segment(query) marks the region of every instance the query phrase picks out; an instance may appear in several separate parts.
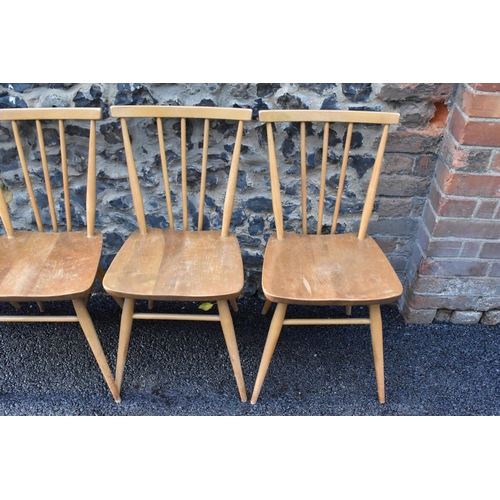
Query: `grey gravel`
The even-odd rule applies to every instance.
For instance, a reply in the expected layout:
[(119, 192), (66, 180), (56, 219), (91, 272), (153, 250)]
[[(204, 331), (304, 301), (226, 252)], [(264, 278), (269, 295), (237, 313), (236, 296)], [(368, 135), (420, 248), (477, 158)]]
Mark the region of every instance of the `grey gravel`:
[[(385, 370), (387, 403), (378, 404), (369, 330), (368, 326), (284, 326), (257, 405), (241, 403), (219, 323), (191, 322), (134, 321), (122, 391), (122, 403), (114, 402), (78, 324), (0, 323), (0, 415), (176, 415), (181, 416), (198, 415), (269, 416), (276, 415), (500, 415), (500, 327), (482, 324), (460, 325), (444, 322), (427, 325), (405, 324), (397, 310), (387, 306), (382, 309), (385, 339)], [(243, 298), (238, 301), (239, 311), (233, 315), (247, 391), (250, 398), (273, 309), (265, 316), (260, 313), (264, 301), (256, 298)], [(111, 368), (114, 373), (118, 340), (120, 310), (113, 300), (103, 294), (90, 297), (89, 308)], [(343, 315), (343, 308), (310, 308), (290, 306), (288, 316)], [(155, 305), (156, 311), (195, 312), (199, 304), (160, 304)], [(46, 314), (72, 314), (71, 304), (48, 304)], [(18, 314), (9, 304), (1, 304), (0, 314)], [(23, 304), (23, 313), (38, 314), (36, 305)], [(353, 316), (365, 316), (365, 308), (353, 308)], [(146, 303), (139, 302), (138, 309), (147, 310)]]

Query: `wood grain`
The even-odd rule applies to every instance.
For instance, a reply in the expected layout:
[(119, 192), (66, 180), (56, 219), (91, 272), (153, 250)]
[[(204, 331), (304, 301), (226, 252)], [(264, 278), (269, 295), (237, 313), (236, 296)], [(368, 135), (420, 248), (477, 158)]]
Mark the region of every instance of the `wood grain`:
[(90, 292), (98, 269), (102, 246), (102, 235), (98, 233), (90, 239), (85, 232), (44, 233), (24, 231), (16, 231), (14, 238), (9, 238), (5, 235), (0, 237), (0, 300), (21, 302), (42, 300), (66, 300), (83, 297)]
[(233, 233), (222, 239), (219, 231), (174, 231), (150, 228), (145, 236), (136, 231), (129, 237), (110, 266), (104, 279), (103, 286), (107, 292), (117, 297), (160, 300), (218, 300), (238, 297), (243, 287), (243, 265), (238, 241)]
[(273, 302), (281, 302), (290, 304), (349, 305), (392, 302), (402, 294), (402, 287), (397, 275), (377, 243), (370, 236), (360, 241), (355, 233), (347, 234), (319, 235), (285, 234), (284, 239), (279, 241), (274, 234), (268, 241), (263, 266), (263, 290), (266, 297)]

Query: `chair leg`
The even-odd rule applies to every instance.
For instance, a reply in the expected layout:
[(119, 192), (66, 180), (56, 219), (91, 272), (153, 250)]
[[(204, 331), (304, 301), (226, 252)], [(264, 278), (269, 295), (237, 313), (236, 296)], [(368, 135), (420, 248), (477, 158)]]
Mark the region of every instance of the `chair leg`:
[(261, 313), (265, 315), (268, 311), (272, 303), (270, 300), (266, 300), (265, 304), (264, 305)]
[(117, 354), (116, 375), (115, 379), (118, 391), (120, 392), (123, 379), (124, 368), (127, 355), (131, 331), (133, 320), (133, 316), (135, 304), (135, 299), (125, 298), (121, 319), (118, 350)]
[(385, 404), (384, 368), (383, 339), (382, 322), (380, 308), (379, 304), (369, 306), (371, 324), (370, 325), (373, 350), (375, 369), (379, 402)]
[(261, 388), (272, 358), (283, 324), (288, 304), (278, 303), (272, 319), (267, 338), (259, 369), (253, 391), (251, 402), (251, 404), (255, 404), (259, 396)]
[(154, 307), (154, 300), (148, 300), (148, 310), (152, 310)]
[(222, 300), (217, 301), (221, 324), (226, 343), (240, 396), (242, 402), (247, 402), (247, 397), (243, 374), (242, 370), (232, 318), (227, 301)]
[[(103, 267), (99, 266), (97, 272), (97, 277), (101, 283), (102, 285), (105, 275), (105, 271), (101, 268)], [(121, 298), (111, 296), (120, 307), (121, 308), (123, 308), (123, 301)]]
[(236, 299), (232, 298), (234, 299), (230, 299), (230, 303), (232, 307), (233, 311), (238, 312), (238, 306), (236, 300)]
[(39, 301), (38, 300), (37, 304), (41, 313), (45, 312), (45, 306), (43, 302)]
[(346, 315), (351, 316), (352, 312), (352, 306), (348, 305), (350, 306), (345, 306), (346, 311)]
[(91, 318), (88, 312), (83, 299), (76, 299), (72, 301), (77, 316), (83, 331), (104, 377), (113, 396), (115, 402), (120, 402), (119, 390), (115, 383), (113, 376), (108, 364)]

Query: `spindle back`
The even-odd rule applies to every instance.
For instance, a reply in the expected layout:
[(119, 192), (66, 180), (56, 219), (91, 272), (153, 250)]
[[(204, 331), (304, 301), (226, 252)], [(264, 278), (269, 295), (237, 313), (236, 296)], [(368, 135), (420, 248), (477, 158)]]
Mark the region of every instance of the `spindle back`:
[[(78, 177), (86, 170), (86, 180), (77, 191), (86, 190), (84, 205), (84, 217), (80, 217), (79, 223), (86, 225), (88, 237), (94, 235), (96, 203), (96, 121), (102, 117), (101, 108), (17, 108), (15, 109), (0, 109), (0, 122), (11, 122), (5, 128), (17, 151), (17, 158), (21, 167), (25, 185), (38, 230), (42, 232), (49, 226), (55, 233), (65, 228), (69, 232), (73, 230), (73, 223), (70, 182), (73, 177)], [(0, 215), (8, 237), (14, 237), (15, 233), (8, 205), (2, 192), (0, 196)], [(69, 137), (78, 143), (77, 149), (68, 149), (67, 141)], [(43, 209), (47, 205), (51, 223), (44, 222)], [(43, 202), (43, 207), (38, 206)]]
[[(143, 192), (140, 185), (136, 160), (145, 143), (138, 140), (136, 149), (127, 124), (134, 119), (150, 120), (142, 129), (157, 137), (154, 147), (159, 156), (164, 189), (169, 230), (181, 229), (185, 231), (190, 230), (188, 191), (188, 150), (195, 150), (197, 165), (189, 172), (198, 172), (200, 188), (198, 198), (197, 230), (203, 230), (208, 164), (215, 159), (220, 163), (227, 163), (229, 167), (222, 222), (222, 237), (227, 236), (232, 214), (244, 126), (244, 122), (251, 119), (252, 110), (248, 109), (230, 108), (153, 105), (155, 106), (114, 106), (110, 108), (112, 117), (120, 118), (133, 203), (140, 232), (147, 234), (147, 223), (144, 207)], [(227, 125), (226, 134), (235, 136), (234, 145), (230, 154), (225, 153), (225, 160), (219, 155), (210, 156), (209, 151), (211, 126), (215, 121), (236, 122), (236, 126)], [(180, 160), (181, 165), (180, 178), (180, 192), (179, 201), (182, 208), (178, 211), (182, 224), (175, 224), (174, 200), (171, 194), (171, 184), (172, 170), (169, 165)], [(203, 122), (202, 140), (197, 145), (188, 141), (188, 127), (191, 129), (195, 120)]]
[[(322, 138), (319, 195), (317, 199), (317, 221), (316, 234), (322, 234), (325, 206), (325, 194), (327, 182), (327, 166), (329, 159), (338, 157), (333, 151), (336, 144), (344, 143), (343, 152), (339, 152), (342, 156), (332, 220), (331, 233), (336, 231), (340, 210), (355, 127), (361, 126), (365, 130), (372, 130), (374, 125), (381, 125), (382, 129), (363, 206), (358, 235), (359, 239), (364, 239), (372, 211), (390, 124), (395, 126), (399, 121), (399, 113), (364, 111), (310, 110), (264, 110), (259, 112), (259, 119), (266, 124), (268, 142), (273, 208), (278, 239), (283, 239), (284, 228), (283, 219), (283, 209), (280, 183), (285, 175), (279, 172), (275, 142), (275, 134), (284, 135), (288, 143), (281, 143), (281, 163), (285, 163), (296, 150), (300, 148), (300, 165), (302, 221), (302, 233), (306, 234), (308, 230), (307, 170), (315, 165), (310, 165), (305, 136), (316, 136), (317, 141)], [(337, 124), (344, 125), (345, 131), (344, 136), (331, 128)], [(298, 134), (298, 145), (294, 140)]]

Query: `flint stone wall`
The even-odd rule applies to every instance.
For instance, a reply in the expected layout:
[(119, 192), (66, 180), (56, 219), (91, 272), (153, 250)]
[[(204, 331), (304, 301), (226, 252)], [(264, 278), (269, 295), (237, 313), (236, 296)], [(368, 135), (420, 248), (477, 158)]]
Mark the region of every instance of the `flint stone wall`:
[[(104, 118), (97, 125), (97, 213), (96, 226), (104, 235), (103, 266), (107, 267), (129, 234), (137, 228), (128, 182), (124, 151), (119, 121), (110, 117), (109, 106), (119, 104), (207, 105), (252, 108), (254, 118), (245, 128), (236, 195), (231, 228), (239, 238), (245, 269), (245, 295), (260, 294), (261, 269), (266, 241), (274, 229), (271, 200), (265, 128), (257, 119), (259, 109), (355, 109), (400, 112), (401, 125), (391, 128), (374, 211), (368, 231), (380, 244), (405, 286), (407, 282), (407, 268), (414, 249), (416, 233), (428, 195), (448, 118), (448, 107), (457, 86), (450, 84), (377, 84), (373, 83), (271, 84), (127, 84), (74, 84), (0, 84), (0, 107), (52, 107), (69, 106), (102, 107)], [(359, 222), (364, 194), (374, 160), (372, 131), (367, 127), (354, 135), (341, 214), (337, 230), (341, 232), (355, 230)], [(131, 129), (145, 140), (137, 164), (140, 180), (143, 184), (148, 222), (152, 227), (168, 227), (158, 152), (151, 142), (147, 122)], [(220, 228), (224, 185), (227, 174), (234, 131), (223, 123), (217, 123), (211, 133), (211, 142), (215, 147), (209, 164), (205, 227)], [(22, 176), (11, 132), (2, 124), (0, 128), (0, 179), (7, 201), (15, 213), (14, 226), (21, 229), (34, 224), (28, 200), (19, 190)], [(286, 227), (294, 228), (300, 225), (300, 183), (292, 178), (299, 168), (298, 139), (296, 131), (280, 128), (276, 140), (286, 171), (282, 186)], [(311, 175), (308, 182), (309, 228), (316, 228), (316, 196), (319, 191), (321, 131), (312, 129), (308, 142), (308, 168)], [(70, 174), (77, 179), (72, 188), (76, 196), (75, 223), (83, 223), (85, 154), (78, 144), (67, 154), (78, 161)], [(191, 187), (196, 188), (199, 181), (199, 166), (201, 129), (189, 129), (190, 156), (188, 160)], [(335, 189), (343, 148), (341, 132), (334, 131), (331, 137), (332, 148), (329, 158), (328, 186)], [(171, 190), (174, 198), (180, 193), (179, 162), (172, 145), (169, 158)], [(36, 183), (43, 184), (39, 157), (33, 152), (28, 159)], [(335, 195), (333, 191), (326, 199), (325, 231), (329, 230)], [(40, 194), (39, 200), (44, 222), (50, 224), (47, 202)], [(190, 198), (190, 221), (197, 220), (197, 198)], [(55, 173), (51, 180), (56, 187), (62, 184), (61, 176)], [(74, 126), (71, 135), (85, 135), (85, 130)], [(62, 202), (58, 201), (58, 213), (64, 219)], [(47, 146), (58, 136), (48, 133)], [(30, 144), (36, 142), (33, 134)]]

